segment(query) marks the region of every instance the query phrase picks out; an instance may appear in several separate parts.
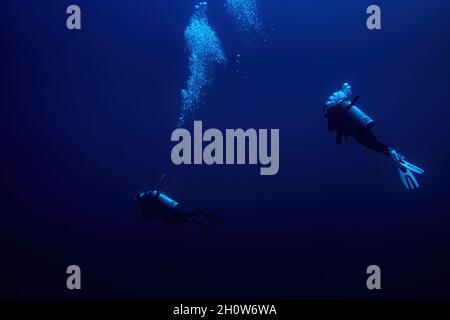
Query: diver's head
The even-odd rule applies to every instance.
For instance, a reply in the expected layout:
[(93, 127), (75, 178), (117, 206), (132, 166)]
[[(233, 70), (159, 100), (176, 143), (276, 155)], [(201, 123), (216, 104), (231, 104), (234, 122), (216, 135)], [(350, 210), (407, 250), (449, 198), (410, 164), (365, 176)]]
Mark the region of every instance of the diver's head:
[(331, 107), (336, 106), (342, 103), (347, 100), (349, 100), (352, 94), (351, 86), (347, 83), (344, 83), (341, 89), (341, 90), (338, 91), (334, 93), (329, 97), (325, 107), (324, 109), (327, 109)]
[(350, 96), (352, 94), (352, 90), (350, 84), (348, 83), (344, 83), (342, 87), (341, 91), (344, 92), (346, 96)]
[(134, 198), (138, 205), (140, 205), (147, 199), (153, 199), (158, 197), (159, 192), (155, 190), (151, 190), (147, 192), (143, 192), (143, 191), (137, 193)]
[(137, 203), (138, 205), (142, 204), (143, 200), (144, 202), (145, 196), (145, 192), (138, 192), (134, 197), (134, 199)]

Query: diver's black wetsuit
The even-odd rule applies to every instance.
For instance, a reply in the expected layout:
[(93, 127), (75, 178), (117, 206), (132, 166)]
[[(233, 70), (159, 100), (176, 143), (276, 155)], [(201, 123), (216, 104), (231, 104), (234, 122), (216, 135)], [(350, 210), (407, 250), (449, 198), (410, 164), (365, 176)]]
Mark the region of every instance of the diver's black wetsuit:
[(328, 109), (325, 116), (328, 120), (328, 129), (330, 132), (337, 131), (337, 137), (336, 144), (342, 144), (342, 138), (354, 137), (359, 143), (368, 148), (376, 151), (388, 156), (390, 156), (390, 147), (379, 140), (372, 131), (373, 123), (365, 126), (350, 115), (349, 111), (352, 106), (345, 102), (343, 103)]
[(359, 100), (358, 96), (351, 100), (352, 93), (350, 84), (344, 82), (342, 89), (332, 94), (328, 99), (323, 109), (328, 120), (328, 129), (330, 132), (337, 131), (336, 143), (341, 145), (343, 136), (346, 140), (350, 136), (355, 138), (359, 143), (367, 148), (388, 156), (395, 161), (401, 180), (405, 187), (410, 190), (414, 190), (419, 188), (419, 184), (413, 173), (424, 174), (424, 170), (412, 164), (405, 160), (405, 156), (399, 153), (394, 149), (383, 143), (377, 138), (372, 130), (375, 122), (355, 104)]
[(194, 219), (199, 215), (211, 220), (213, 216), (209, 213), (202, 210), (191, 211), (186, 213), (185, 214), (178, 204), (174, 209), (157, 200), (159, 198), (152, 196), (151, 192), (138, 194), (135, 199), (139, 206), (143, 218), (147, 220), (153, 220), (158, 219), (162, 222), (171, 225), (178, 226), (191, 223), (206, 226), (210, 226), (210, 224)]

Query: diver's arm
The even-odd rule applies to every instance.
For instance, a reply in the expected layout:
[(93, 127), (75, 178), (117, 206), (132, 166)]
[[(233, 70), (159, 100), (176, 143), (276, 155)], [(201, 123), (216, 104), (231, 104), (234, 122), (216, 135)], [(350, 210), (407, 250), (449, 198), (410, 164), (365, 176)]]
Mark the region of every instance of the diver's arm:
[(342, 140), (343, 136), (344, 135), (342, 131), (338, 131), (337, 133), (336, 140), (336, 144), (342, 144)]
[(335, 129), (334, 123), (333, 122), (330, 117), (329, 118), (326, 114), (326, 116), (328, 120), (328, 130), (329, 132), (333, 132)]

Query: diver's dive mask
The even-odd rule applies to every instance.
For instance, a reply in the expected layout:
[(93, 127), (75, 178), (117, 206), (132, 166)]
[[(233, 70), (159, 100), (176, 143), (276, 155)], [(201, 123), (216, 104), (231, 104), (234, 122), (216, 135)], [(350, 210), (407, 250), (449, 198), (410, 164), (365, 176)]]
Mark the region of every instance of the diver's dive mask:
[(341, 90), (334, 93), (329, 97), (327, 102), (325, 106), (324, 107), (324, 111), (328, 111), (329, 109), (342, 103), (347, 100), (349, 100), (351, 95), (352, 95), (351, 87), (348, 83), (344, 83)]

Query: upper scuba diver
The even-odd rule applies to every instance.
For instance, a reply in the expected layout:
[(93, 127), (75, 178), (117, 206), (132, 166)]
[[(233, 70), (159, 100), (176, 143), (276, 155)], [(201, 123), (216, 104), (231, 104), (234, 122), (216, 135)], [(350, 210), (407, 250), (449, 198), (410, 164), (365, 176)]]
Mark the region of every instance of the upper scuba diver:
[[(193, 211), (185, 211), (180, 207), (179, 203), (172, 199), (166, 194), (157, 190), (152, 190), (145, 192), (139, 192), (134, 198), (140, 209), (143, 219), (152, 220), (158, 219), (164, 223), (176, 226), (192, 223), (199, 225), (210, 227), (214, 224), (220, 222), (220, 219), (214, 215), (210, 213), (200, 209)], [(202, 217), (205, 219), (199, 220), (198, 218)]]
[(359, 95), (351, 100), (352, 91), (349, 83), (345, 83), (340, 91), (336, 92), (330, 96), (324, 108), (325, 116), (328, 120), (328, 129), (330, 132), (337, 131), (337, 136), (336, 143), (341, 144), (343, 138), (353, 137), (361, 144), (365, 147), (391, 157), (396, 163), (400, 176), (401, 180), (407, 189), (415, 190), (419, 188), (419, 184), (413, 173), (423, 174), (424, 170), (406, 161), (404, 156), (391, 147), (379, 141), (372, 130), (375, 122), (354, 104), (359, 100)]

